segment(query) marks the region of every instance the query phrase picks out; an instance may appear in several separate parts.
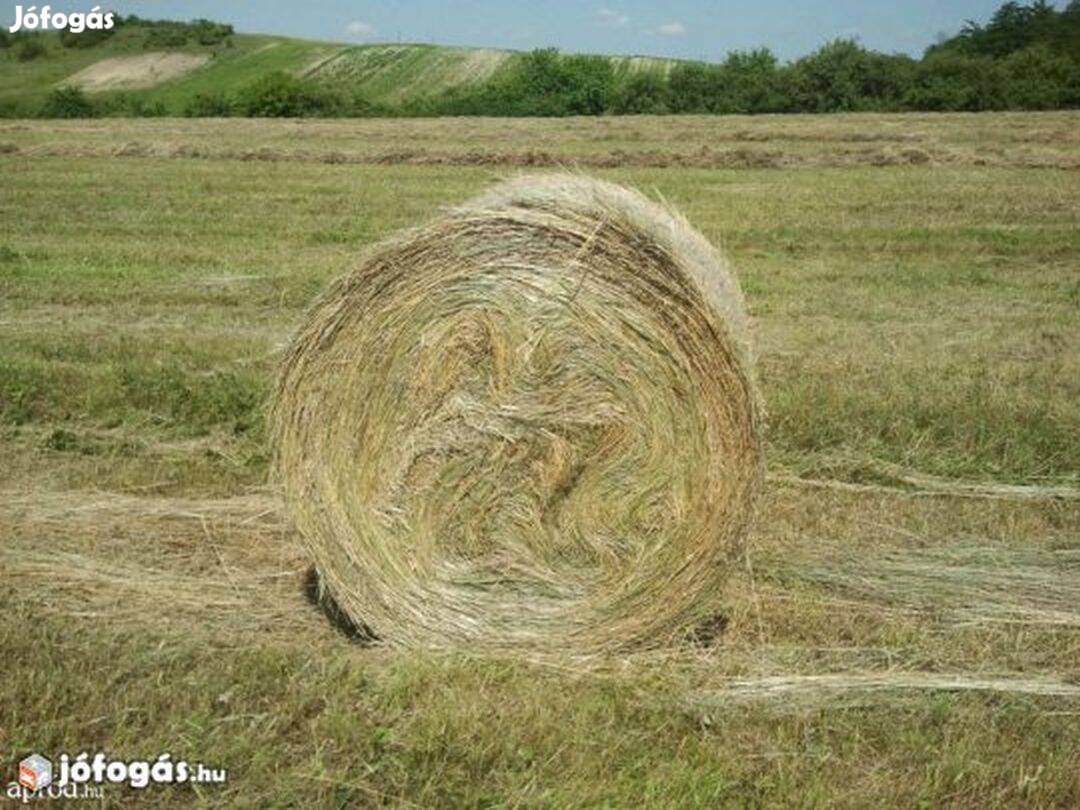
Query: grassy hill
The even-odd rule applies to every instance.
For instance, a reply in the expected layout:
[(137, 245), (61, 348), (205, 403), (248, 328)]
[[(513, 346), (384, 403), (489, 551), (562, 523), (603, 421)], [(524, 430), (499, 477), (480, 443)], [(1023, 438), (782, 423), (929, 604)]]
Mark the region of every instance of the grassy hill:
[[(162, 48), (155, 42), (152, 29), (139, 25), (125, 25), (107, 40), (85, 48), (65, 48), (55, 32), (27, 35), (22, 41), (33, 40), (44, 46), (40, 54), (24, 60), (17, 40), (0, 51), (0, 110), (10, 115), (33, 115), (55, 88), (69, 84), (79, 86), (96, 101), (114, 100), (167, 114), (181, 114), (198, 94), (234, 94), (262, 77), (281, 71), (348, 97), (361, 96), (371, 103), (399, 105), (492, 81), (526, 57), (522, 52), (481, 48), (463, 48), (418, 44), (352, 45), (265, 35), (235, 34), (210, 46), (191, 41)], [(645, 57), (600, 57), (608, 61), (618, 81), (643, 72), (665, 75), (676, 61)]]

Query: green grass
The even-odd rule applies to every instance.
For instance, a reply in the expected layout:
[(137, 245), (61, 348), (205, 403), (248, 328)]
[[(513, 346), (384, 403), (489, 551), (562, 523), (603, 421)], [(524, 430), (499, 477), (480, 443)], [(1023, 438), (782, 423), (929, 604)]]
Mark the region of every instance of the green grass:
[(200, 69), (147, 90), (140, 91), (140, 96), (148, 101), (161, 101), (169, 110), (180, 112), (192, 98), (201, 93), (233, 94), (259, 78), (275, 71), (283, 71), (299, 75), (305, 74), (312, 65), (325, 58), (342, 50), (342, 46), (329, 43), (267, 36), (242, 35), (234, 37), (235, 47), (227, 49), (219, 48), (211, 61)]
[(429, 45), (372, 45), (345, 49), (310, 74), (321, 81), (350, 86), (361, 90), (367, 98), (377, 101), (399, 101), (415, 97), (434, 96), (454, 86), (482, 82), (513, 61), (514, 52), (492, 50), (457, 48)]
[[(472, 122), (448, 133), (447, 122), (132, 121), (0, 124), (0, 172), (0, 528), (7, 663), (0, 727), (5, 772), (29, 751), (155, 756), (163, 750), (230, 769), (226, 788), (154, 790), (165, 804), (505, 806), (1075, 806), (1080, 803), (1080, 703), (1074, 698), (1003, 693), (847, 692), (837, 701), (724, 701), (725, 682), (768, 675), (878, 672), (1018, 674), (1080, 684), (1077, 626), (1045, 619), (1075, 613), (1073, 575), (1080, 538), (1079, 501), (907, 497), (887, 490), (831, 488), (892, 482), (901, 472), (960, 482), (1077, 487), (1080, 458), (1080, 187), (1064, 164), (1076, 159), (1075, 135), (1037, 146), (1034, 132), (1077, 132), (1075, 113), (1019, 116), (888, 116)], [(485, 188), (513, 166), (329, 164), (318, 157), (330, 151), (433, 150), (453, 161), (479, 148), (502, 154), (539, 148), (572, 159), (619, 150), (630, 159), (595, 173), (664, 196), (725, 250), (747, 290), (768, 412), (767, 459), (774, 481), (764, 501), (748, 565), (734, 574), (720, 636), (691, 655), (633, 659), (600, 674), (497, 658), (399, 653), (350, 645), (303, 598), (304, 555), (264, 488), (267, 464), (262, 408), (278, 353), (316, 295), (370, 243)], [(689, 151), (724, 143), (778, 150), (794, 168), (642, 168), (634, 154)], [(869, 133), (955, 157), (915, 166), (875, 166), (837, 154)], [(193, 144), (207, 157), (109, 157), (111, 148), (134, 141), (153, 148)], [(301, 150), (296, 160), (231, 160), (230, 149)], [(106, 787), (111, 802), (135, 802), (133, 791)], [(706, 708), (687, 699), (701, 691), (721, 696)], [(790, 483), (792, 475), (824, 481), (824, 490)]]

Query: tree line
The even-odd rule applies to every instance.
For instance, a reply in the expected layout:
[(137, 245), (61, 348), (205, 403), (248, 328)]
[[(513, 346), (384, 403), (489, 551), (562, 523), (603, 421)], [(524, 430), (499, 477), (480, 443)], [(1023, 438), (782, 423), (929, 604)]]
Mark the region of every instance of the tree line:
[(970, 111), (1016, 109), (1056, 109), (1080, 107), (1080, 0), (1071, 0), (1060, 12), (1043, 0), (1027, 5), (1007, 1), (985, 26), (968, 21), (959, 34), (928, 48), (922, 59), (870, 51), (851, 39), (838, 39), (799, 59), (783, 65), (769, 49), (731, 52), (722, 63), (679, 62), (668, 71), (641, 69), (620, 80), (610, 60), (600, 57), (559, 55), (552, 49), (533, 51), (502, 77), (481, 87), (460, 89), (437, 100), (415, 102), (416, 107), (436, 114), (546, 115), (624, 113), (753, 113), (883, 111)]

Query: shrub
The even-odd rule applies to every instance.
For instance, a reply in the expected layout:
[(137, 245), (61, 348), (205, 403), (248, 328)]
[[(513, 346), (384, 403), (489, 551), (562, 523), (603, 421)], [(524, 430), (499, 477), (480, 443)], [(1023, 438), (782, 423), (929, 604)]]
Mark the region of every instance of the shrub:
[(111, 38), (116, 32), (116, 27), (109, 29), (85, 29), (77, 34), (69, 29), (62, 29), (59, 33), (59, 39), (62, 46), (66, 48), (77, 48), (81, 49), (95, 46)]
[(233, 106), (231, 101), (225, 94), (215, 91), (196, 94), (183, 109), (183, 114), (188, 117), (226, 117), (231, 115), (233, 111)]
[(671, 71), (668, 78), (669, 102), (671, 111), (678, 113), (705, 112), (714, 110), (717, 95), (719, 72), (716, 66), (693, 62), (678, 63)]
[(1005, 76), (1004, 101), (1008, 107), (1034, 110), (1041, 109), (1055, 109), (1077, 104), (1076, 88), (1080, 85), (1080, 65), (1064, 56), (1055, 53), (1044, 44), (1011, 53), (1002, 63), (1002, 70)]
[(248, 85), (238, 93), (236, 105), (241, 114), (253, 117), (298, 117), (340, 114), (346, 106), (340, 97), (325, 89), (281, 71), (276, 71), (260, 78)]
[(41, 111), (42, 117), (51, 118), (84, 118), (93, 117), (96, 111), (93, 105), (80, 88), (72, 86), (63, 86), (53, 90), (46, 99)]
[(45, 54), (46, 49), (40, 38), (36, 36), (28, 36), (21, 39), (15, 51), (16, 58), (21, 62), (27, 62), (38, 58)]
[(168, 114), (168, 110), (161, 100), (149, 100), (140, 96), (126, 93), (119, 93), (112, 97), (106, 102), (98, 107), (98, 113), (105, 115), (140, 117), (161, 117)]
[(350, 100), (343, 114), (356, 117), (387, 117), (393, 114), (394, 110), (386, 105), (370, 100), (362, 93), (357, 92)]
[(603, 56), (569, 56), (561, 61), (560, 69), (565, 75), (563, 93), (565, 97), (565, 109), (567, 113), (577, 115), (601, 115), (609, 108), (614, 92), (614, 73), (610, 59)]
[(728, 54), (719, 71), (719, 82), (725, 90), (713, 111), (718, 112), (745, 113), (780, 112), (790, 107), (790, 94), (785, 86), (786, 73), (780, 68), (776, 56), (765, 47), (749, 51), (735, 51)]
[(561, 56), (556, 48), (538, 49), (518, 57), (500, 77), (479, 87), (457, 88), (439, 98), (410, 103), (402, 109), (408, 114), (505, 115), (530, 116), (597, 115), (609, 110), (614, 93), (615, 82), (613, 69), (609, 58), (597, 56)]
[(189, 24), (195, 41), (200, 45), (209, 46), (218, 44), (228, 39), (234, 32), (233, 26), (227, 24), (217, 23), (204, 19), (196, 19)]
[(920, 62), (915, 70), (912, 85), (905, 97), (904, 105), (910, 109), (933, 111), (976, 111), (1000, 109), (1004, 106), (1003, 88), (1004, 84), (998, 64), (990, 57), (968, 56), (959, 53), (941, 52), (932, 54)]
[(631, 76), (616, 95), (613, 104), (613, 112), (620, 114), (661, 114), (669, 111), (669, 97), (668, 86), (663, 77), (657, 73), (650, 71), (641, 71)]
[(823, 112), (893, 109), (898, 107), (910, 87), (916, 63), (908, 57), (887, 55), (868, 51), (851, 40), (836, 40), (794, 63), (787, 74), (792, 111)]
[(166, 47), (182, 47), (190, 41), (203, 46), (213, 46), (221, 43), (233, 35), (234, 30), (231, 25), (215, 22), (205, 19), (198, 19), (187, 22), (168, 20), (146, 20), (133, 16), (124, 19), (124, 25), (139, 25), (147, 30), (145, 46), (149, 48)]
[(180, 24), (174, 23), (170, 24), (156, 25), (148, 29), (145, 44), (145, 48), (176, 48), (186, 45), (190, 32)]

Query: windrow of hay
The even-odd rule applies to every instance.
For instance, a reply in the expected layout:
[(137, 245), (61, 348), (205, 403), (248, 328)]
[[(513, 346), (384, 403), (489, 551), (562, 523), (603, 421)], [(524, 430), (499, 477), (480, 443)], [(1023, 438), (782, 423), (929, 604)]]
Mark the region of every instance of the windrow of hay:
[(261, 494), (221, 499), (162, 498), (103, 492), (7, 491), (0, 491), (0, 565), (11, 580), (21, 584), (10, 593), (6, 608), (38, 617), (57, 615), (110, 628), (117, 633), (194, 638), (213, 647), (296, 643), (297, 639), (335, 638), (335, 633), (305, 598), (303, 589), (308, 562), (296, 544), (278, 499)]
[(93, 158), (155, 158), (383, 166), (435, 166), (604, 169), (631, 168), (734, 169), (789, 169), (798, 167), (909, 166), (990, 166), (1000, 168), (1039, 168), (1069, 170), (1080, 170), (1080, 159), (1055, 152), (1033, 154), (1025, 151), (1011, 150), (981, 153), (954, 147), (851, 147), (818, 152), (756, 146), (723, 147), (706, 144), (686, 151), (663, 148), (622, 148), (568, 152), (547, 150), (539, 147), (487, 148), (470, 146), (431, 148), (417, 145), (378, 147), (367, 143), (363, 148), (296, 147), (270, 143), (255, 145), (256, 135), (231, 146), (221, 141), (177, 140), (172, 132), (152, 140), (134, 139), (122, 142), (93, 143), (86, 140), (52, 140), (53, 132), (48, 142), (23, 145), (10, 141), (0, 141), (0, 154), (18, 154), (33, 157)]
[(390, 644), (428, 647), (461, 646), (549, 653), (583, 653), (661, 646), (680, 638), (719, 607), (722, 583), (742, 544), (762, 477), (759, 402), (754, 383), (741, 293), (719, 254), (678, 215), (627, 189), (578, 175), (524, 176), (378, 246), (319, 300), (284, 357), (271, 409), (276, 476), (329, 594), (347, 616)]
[(719, 687), (699, 691), (688, 696), (687, 703), (692, 707), (703, 709), (727, 707), (731, 704), (763, 700), (819, 703), (824, 701), (852, 699), (854, 693), (900, 693), (912, 691), (971, 692), (987, 692), (1073, 698), (1080, 698), (1080, 686), (1048, 677), (1035, 677), (1017, 673), (1001, 674), (889, 671), (872, 673), (846, 673), (803, 675), (780, 675), (730, 681)]
[(926, 613), (963, 624), (1016, 623), (1034, 625), (1080, 627), (1080, 549), (953, 544), (944, 547), (880, 550), (873, 554), (851, 555), (849, 549), (817, 550), (813, 558), (805, 554), (765, 554), (755, 559), (755, 568), (762, 577), (781, 583), (811, 583), (852, 600), (902, 610)]

